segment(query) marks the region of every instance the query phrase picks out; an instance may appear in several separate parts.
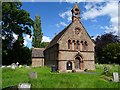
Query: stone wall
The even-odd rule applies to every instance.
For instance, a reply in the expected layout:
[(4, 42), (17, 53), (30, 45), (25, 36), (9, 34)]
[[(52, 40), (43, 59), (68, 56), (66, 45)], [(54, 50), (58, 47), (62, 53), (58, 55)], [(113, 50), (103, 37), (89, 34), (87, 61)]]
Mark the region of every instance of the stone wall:
[(47, 49), (47, 50), (44, 51), (45, 61), (45, 65), (48, 66), (56, 65), (57, 66), (58, 64), (57, 60), (58, 62), (58, 45), (56, 45), (52, 47)]
[(32, 58), (32, 67), (37, 67), (44, 66), (44, 58)]
[(84, 69), (91, 70), (95, 70), (95, 64), (94, 60), (87, 60), (89, 61), (85, 60), (84, 61)]
[[(69, 61), (73, 62), (72, 63), (72, 70), (76, 69), (75, 68), (75, 58), (78, 53), (77, 51), (71, 51), (73, 52), (69, 51), (59, 51), (59, 63), (58, 61), (59, 67), (58, 68), (60, 72), (66, 72), (69, 70), (66, 70), (66, 63)], [(95, 69), (94, 58), (94, 52), (80, 52), (81, 56), (82, 59), (83, 57), (82, 61), (83, 59), (83, 69), (82, 70), (88, 69), (89, 70), (94, 70)]]
[[(74, 50), (74, 46), (73, 41), (74, 39), (76, 43), (77, 39), (79, 42), (83, 41), (83, 42), (87, 41), (88, 45), (87, 50), (90, 51), (94, 51), (94, 46), (95, 46), (93, 42), (90, 38), (88, 34), (82, 25), (82, 23), (81, 25), (79, 21), (76, 21), (73, 23), (72, 24), (64, 34), (60, 40), (59, 41), (59, 49), (62, 50), (68, 50), (68, 40), (71, 40), (71, 47), (73, 47), (69, 50)], [(75, 34), (75, 28), (78, 27), (80, 28), (80, 31), (78, 35)], [(84, 51), (83, 48), (82, 50), (80, 46), (82, 45), (79, 45), (79, 49), (80, 51)]]

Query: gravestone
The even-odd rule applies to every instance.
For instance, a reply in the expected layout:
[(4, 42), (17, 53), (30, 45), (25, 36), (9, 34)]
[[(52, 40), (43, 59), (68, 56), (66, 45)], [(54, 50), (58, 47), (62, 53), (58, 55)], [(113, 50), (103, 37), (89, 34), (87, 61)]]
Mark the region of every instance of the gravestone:
[(104, 73), (107, 73), (108, 71), (108, 69), (105, 65), (104, 69)]
[(56, 67), (57, 66), (53, 65), (51, 67), (51, 72), (56, 72)]
[(5, 67), (10, 68), (11, 68), (11, 65), (9, 65)]
[(1, 68), (5, 68), (7, 66), (1, 66)]
[(26, 83), (19, 84), (19, 88), (18, 86), (19, 90), (30, 90), (31, 86), (31, 84), (27, 83)]
[(29, 78), (34, 79), (32, 78), (37, 78), (37, 73), (35, 72), (30, 72), (29, 74)]
[(19, 64), (17, 61), (16, 65), (18, 66)]
[(14, 62), (11, 66), (11, 69), (15, 69), (16, 68), (16, 64)]
[(113, 81), (115, 82), (119, 82), (119, 76), (118, 72), (113, 72)]
[(25, 68), (30, 70), (31, 69), (30, 66), (26, 66)]
[(20, 65), (17, 67), (21, 68), (24, 66)]

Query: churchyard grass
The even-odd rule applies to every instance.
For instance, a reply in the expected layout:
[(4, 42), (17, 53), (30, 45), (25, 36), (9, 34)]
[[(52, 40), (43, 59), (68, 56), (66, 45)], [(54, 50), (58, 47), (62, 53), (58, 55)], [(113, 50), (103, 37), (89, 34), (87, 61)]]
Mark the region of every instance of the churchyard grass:
[[(96, 65), (96, 70), (94, 71), (88, 71), (88, 73), (52, 73), (50, 68), (46, 67), (42, 67), (36, 68), (26, 69), (25, 67), (19, 68), (15, 68), (17, 69), (13, 70), (9, 68), (2, 68), (2, 88), (4, 88), (10, 86), (19, 85), (21, 83), (30, 83), (32, 86), (32, 88), (118, 88), (120, 85), (120, 83), (113, 82), (108, 79), (111, 79), (112, 77), (112, 72), (118, 72), (118, 65), (104, 65), (100, 64)], [(29, 79), (29, 72), (37, 72), (37, 79)], [(111, 74), (107, 76), (103, 74), (104, 70), (104, 66), (107, 66), (110, 73)]]

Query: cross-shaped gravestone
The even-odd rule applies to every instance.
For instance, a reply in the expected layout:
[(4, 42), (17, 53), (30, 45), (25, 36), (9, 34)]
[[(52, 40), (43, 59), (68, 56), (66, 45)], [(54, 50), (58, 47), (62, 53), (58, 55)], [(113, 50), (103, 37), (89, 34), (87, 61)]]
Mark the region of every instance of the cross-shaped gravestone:
[(30, 72), (29, 74), (29, 78), (37, 78), (37, 73), (35, 72)]
[(113, 72), (113, 81), (115, 82), (119, 82), (119, 76), (118, 72)]

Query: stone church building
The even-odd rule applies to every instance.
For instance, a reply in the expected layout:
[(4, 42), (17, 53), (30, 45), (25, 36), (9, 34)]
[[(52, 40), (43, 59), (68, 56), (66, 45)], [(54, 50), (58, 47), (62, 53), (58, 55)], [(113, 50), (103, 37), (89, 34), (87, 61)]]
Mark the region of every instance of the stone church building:
[(90, 37), (89, 35), (82, 24), (80, 20), (80, 9), (78, 5), (78, 3), (77, 2), (71, 11), (72, 13), (72, 21), (67, 27), (54, 37), (50, 43), (49, 44), (44, 51), (44, 65), (48, 66), (55, 65), (57, 70), (60, 72), (71, 72), (72, 70), (81, 71), (86, 69), (90, 70), (94, 70), (95, 69), (94, 56), (94, 49), (95, 45), (93, 41)]

